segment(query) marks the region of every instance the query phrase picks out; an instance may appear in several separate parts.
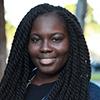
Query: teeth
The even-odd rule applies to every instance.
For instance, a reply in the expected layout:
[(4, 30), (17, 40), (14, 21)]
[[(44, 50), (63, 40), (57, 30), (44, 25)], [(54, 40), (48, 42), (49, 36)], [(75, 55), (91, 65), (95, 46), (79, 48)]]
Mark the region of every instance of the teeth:
[(41, 59), (40, 62), (42, 64), (50, 64), (56, 61), (55, 60), (54, 58), (51, 59)]

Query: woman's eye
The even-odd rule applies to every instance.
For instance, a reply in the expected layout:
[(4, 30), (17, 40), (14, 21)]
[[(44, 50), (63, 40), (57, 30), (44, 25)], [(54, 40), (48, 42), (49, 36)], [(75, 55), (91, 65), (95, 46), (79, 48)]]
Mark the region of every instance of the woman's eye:
[(61, 42), (62, 40), (62, 38), (52, 38), (52, 41), (55, 42)]
[(41, 40), (38, 38), (31, 38), (31, 39), (33, 43), (37, 43)]

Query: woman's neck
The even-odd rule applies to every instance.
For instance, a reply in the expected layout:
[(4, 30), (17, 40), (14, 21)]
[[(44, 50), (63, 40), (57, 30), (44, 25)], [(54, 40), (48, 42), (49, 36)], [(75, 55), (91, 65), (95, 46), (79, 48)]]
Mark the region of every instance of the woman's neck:
[(58, 78), (58, 74), (56, 75), (52, 75), (44, 74), (39, 72), (39, 74), (38, 72), (34, 78), (33, 77), (32, 84), (34, 84), (40, 86), (41, 85), (51, 83), (57, 80)]

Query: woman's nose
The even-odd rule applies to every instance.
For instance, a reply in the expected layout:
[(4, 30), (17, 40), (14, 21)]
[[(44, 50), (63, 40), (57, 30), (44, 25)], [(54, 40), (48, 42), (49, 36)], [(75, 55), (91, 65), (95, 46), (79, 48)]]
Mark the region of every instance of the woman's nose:
[(49, 41), (45, 40), (42, 44), (40, 48), (40, 51), (43, 53), (47, 53), (52, 52), (52, 48)]

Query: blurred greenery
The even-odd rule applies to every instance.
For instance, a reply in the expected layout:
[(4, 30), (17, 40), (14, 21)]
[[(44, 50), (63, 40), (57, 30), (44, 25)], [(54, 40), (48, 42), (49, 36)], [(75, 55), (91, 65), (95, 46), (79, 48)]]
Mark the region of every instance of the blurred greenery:
[[(91, 31), (96, 34), (100, 34), (100, 24), (97, 23), (94, 18), (93, 13), (93, 8), (89, 5), (88, 4), (87, 12), (85, 20), (85, 24), (84, 33), (87, 37), (89, 32), (90, 34)], [(74, 14), (75, 14), (76, 5), (74, 4), (65, 4), (65, 6), (64, 7), (70, 11)]]
[(6, 34), (8, 42), (12, 40), (16, 29), (10, 22), (6, 21), (6, 25), (5, 26), (6, 30)]
[(100, 72), (93, 72), (91, 76), (91, 80), (100, 81)]
[(14, 36), (16, 29), (10, 22), (6, 21), (5, 30), (6, 28), (6, 33), (7, 45), (7, 57), (9, 54), (11, 46)]
[(74, 4), (65, 4), (64, 7), (73, 13), (75, 13), (76, 7), (76, 5)]

